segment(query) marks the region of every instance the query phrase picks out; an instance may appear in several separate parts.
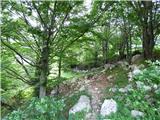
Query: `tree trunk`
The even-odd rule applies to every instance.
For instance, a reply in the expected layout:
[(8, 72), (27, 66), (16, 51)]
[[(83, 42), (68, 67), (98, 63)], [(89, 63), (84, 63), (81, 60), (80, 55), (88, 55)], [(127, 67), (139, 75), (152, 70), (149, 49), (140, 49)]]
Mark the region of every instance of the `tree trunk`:
[(144, 28), (143, 31), (143, 50), (144, 58), (146, 59), (150, 59), (154, 56), (153, 55), (154, 41), (152, 33), (152, 30), (148, 29), (147, 31), (147, 28)]
[(152, 59), (153, 55), (153, 49), (155, 44), (154, 39), (153, 27), (152, 18), (153, 20), (152, 16), (153, 18), (152, 11), (152, 1), (143, 1), (144, 6), (145, 10), (145, 13), (143, 17), (144, 21), (144, 24), (142, 24), (143, 36), (143, 50), (144, 58), (147, 59)]
[(40, 79), (39, 94), (39, 98), (41, 98), (45, 96), (46, 96), (46, 90), (47, 78), (49, 69), (48, 65), (49, 57), (49, 49), (47, 41), (45, 41), (42, 49), (40, 61), (41, 65), (40, 66)]
[[(61, 78), (61, 74), (62, 62), (62, 56), (61, 52), (59, 57), (59, 61), (58, 65), (59, 63), (58, 68), (58, 80), (62, 79)], [(56, 95), (60, 94), (59, 93), (59, 83), (56, 87)]]
[(108, 41), (104, 40), (103, 40), (102, 44), (103, 50), (103, 59), (105, 65), (107, 62), (107, 57), (108, 45)]

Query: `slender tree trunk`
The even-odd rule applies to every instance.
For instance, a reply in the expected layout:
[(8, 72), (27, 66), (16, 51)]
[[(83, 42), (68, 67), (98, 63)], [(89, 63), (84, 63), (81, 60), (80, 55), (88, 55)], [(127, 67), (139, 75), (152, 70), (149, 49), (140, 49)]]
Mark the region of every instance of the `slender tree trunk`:
[[(60, 53), (58, 67), (58, 80), (62, 79), (61, 78), (61, 74), (62, 62), (62, 54)], [(60, 94), (59, 93), (59, 83), (56, 87), (56, 95)]]
[(104, 40), (103, 40), (102, 44), (103, 50), (103, 59), (105, 65), (107, 62), (107, 57), (108, 45), (108, 41)]
[(40, 79), (39, 94), (40, 99), (41, 98), (45, 96), (46, 96), (46, 89), (47, 79), (49, 68), (48, 64), (49, 58), (49, 47), (47, 41), (45, 41), (43, 46), (41, 55), (40, 64), (41, 62), (40, 69)]

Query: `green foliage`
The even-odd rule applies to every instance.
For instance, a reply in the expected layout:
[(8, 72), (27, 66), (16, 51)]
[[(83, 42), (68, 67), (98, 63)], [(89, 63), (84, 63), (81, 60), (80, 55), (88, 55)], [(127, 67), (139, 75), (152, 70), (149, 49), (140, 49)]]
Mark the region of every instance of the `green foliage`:
[(59, 120), (62, 116), (61, 112), (63, 109), (65, 105), (64, 104), (63, 100), (60, 100), (58, 101), (51, 97), (45, 97), (40, 99), (38, 98), (32, 98), (23, 110), (21, 109), (17, 109), (19, 110), (14, 111), (8, 115), (5, 119), (6, 120)]
[(149, 61), (147, 61), (148, 65), (148, 67), (142, 71), (142, 73), (134, 77), (136, 78), (133, 79), (144, 82), (148, 84), (150, 83), (154, 83), (159, 84), (160, 82), (160, 76), (159, 78), (160, 74), (160, 61), (153, 62)]
[(84, 120), (85, 118), (86, 112), (84, 111), (80, 111), (82, 112), (77, 112), (74, 114), (70, 114), (68, 120)]
[[(117, 92), (112, 95), (114, 99), (118, 102), (118, 109), (119, 111), (115, 114), (114, 114), (107, 118), (110, 118), (114, 120), (132, 120), (130, 111), (136, 109), (134, 110), (138, 110), (144, 113), (144, 117), (138, 119), (147, 120), (149, 119), (156, 120), (160, 119), (159, 109), (160, 103), (159, 99), (160, 99), (158, 92), (156, 92), (156, 90), (158, 91), (159, 88), (154, 88), (151, 86), (155, 85), (159, 85), (159, 77), (155, 75), (159, 74), (159, 61), (153, 62), (148, 61), (148, 67), (143, 70), (142, 69), (142, 74), (135, 76), (134, 81), (129, 84), (131, 84), (133, 88), (132, 88), (126, 93)], [(148, 91), (147, 91), (142, 87), (146, 85), (152, 88), (152, 92)], [(140, 81), (143, 83), (140, 87), (142, 88), (137, 87), (137, 84), (134, 82), (136, 81)], [(119, 119), (116, 119), (117, 118)]]

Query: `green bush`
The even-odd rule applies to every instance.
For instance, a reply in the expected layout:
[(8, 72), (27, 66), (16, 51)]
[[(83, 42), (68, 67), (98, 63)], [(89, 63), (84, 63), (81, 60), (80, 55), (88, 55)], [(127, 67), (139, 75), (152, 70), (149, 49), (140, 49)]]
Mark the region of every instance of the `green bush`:
[(63, 118), (63, 116), (61, 112), (63, 110), (64, 106), (65, 106), (63, 101), (62, 100), (58, 100), (60, 101), (54, 99), (50, 97), (45, 97), (40, 99), (38, 98), (32, 98), (32, 99), (26, 106), (23, 110), (21, 109), (17, 109), (19, 110), (14, 111), (8, 115), (5, 119), (6, 120), (59, 120)]
[(159, 84), (160, 82), (160, 76), (159, 78), (160, 74), (160, 61), (157, 60), (156, 62), (147, 61), (148, 65), (149, 66), (142, 71), (142, 72), (143, 73), (136, 76), (135, 77), (134, 79), (140, 81), (142, 81), (146, 83), (154, 83)]

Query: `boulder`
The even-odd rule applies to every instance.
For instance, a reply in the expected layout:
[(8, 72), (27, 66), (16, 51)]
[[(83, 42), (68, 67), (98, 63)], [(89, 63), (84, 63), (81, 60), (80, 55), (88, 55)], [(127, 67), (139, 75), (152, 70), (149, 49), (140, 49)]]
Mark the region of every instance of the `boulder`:
[(69, 110), (69, 114), (75, 114), (77, 112), (86, 111), (84, 112), (89, 112), (91, 109), (90, 100), (88, 96), (83, 95), (81, 96), (80, 97), (80, 98), (76, 104)]
[(144, 113), (140, 111), (136, 110), (132, 110), (131, 112), (131, 116), (135, 118), (142, 117), (144, 116)]
[(141, 54), (138, 54), (134, 55), (131, 59), (132, 64), (133, 63), (137, 63), (143, 60), (143, 56)]
[(117, 105), (116, 101), (115, 101), (112, 99), (106, 99), (102, 105), (101, 107), (100, 114), (103, 116), (108, 116), (113, 113), (116, 113), (117, 109)]

